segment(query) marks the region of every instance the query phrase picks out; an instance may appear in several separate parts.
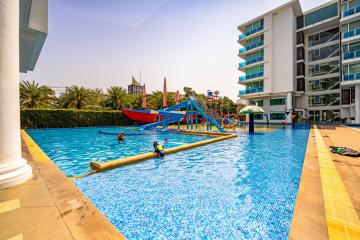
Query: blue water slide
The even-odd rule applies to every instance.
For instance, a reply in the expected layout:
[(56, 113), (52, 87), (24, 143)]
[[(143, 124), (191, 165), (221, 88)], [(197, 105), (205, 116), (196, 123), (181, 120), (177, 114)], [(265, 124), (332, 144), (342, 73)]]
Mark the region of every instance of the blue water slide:
[(225, 132), (225, 130), (221, 125), (215, 118), (211, 116), (211, 112), (210, 114), (206, 109), (206, 106), (202, 107), (197, 100), (193, 97), (191, 97), (190, 100), (193, 107), (208, 121), (213, 125), (217, 127), (219, 131), (224, 132)]
[(181, 113), (169, 112), (161, 110), (159, 113), (163, 118), (163, 120), (161, 121), (149, 124), (143, 126), (143, 129), (147, 129), (148, 130), (154, 128), (158, 126), (166, 126), (172, 123), (175, 123), (182, 120), (184, 117), (184, 113)]
[(225, 132), (224, 128), (222, 127), (220, 123), (220, 119), (216, 119), (216, 116), (207, 109), (206, 104), (197, 101), (195, 97), (190, 97), (190, 99), (188, 100), (173, 106), (159, 110), (159, 114), (163, 117), (163, 120), (161, 121), (149, 124), (143, 126), (143, 129), (150, 129), (154, 128), (158, 126), (167, 126), (168, 124), (175, 123), (180, 121), (184, 118), (185, 114), (185, 113), (177, 112), (174, 110), (179, 110), (183, 108), (188, 108), (186, 107), (191, 106), (196, 109), (196, 111), (200, 113), (204, 118), (214, 126), (218, 128), (220, 132)]

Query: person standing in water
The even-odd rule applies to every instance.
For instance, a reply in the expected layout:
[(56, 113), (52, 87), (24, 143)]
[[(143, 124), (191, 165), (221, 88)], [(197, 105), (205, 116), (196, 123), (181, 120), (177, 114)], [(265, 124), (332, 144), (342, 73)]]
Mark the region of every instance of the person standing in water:
[(125, 134), (122, 132), (118, 134), (117, 139), (118, 143), (119, 143), (123, 142), (125, 138)]

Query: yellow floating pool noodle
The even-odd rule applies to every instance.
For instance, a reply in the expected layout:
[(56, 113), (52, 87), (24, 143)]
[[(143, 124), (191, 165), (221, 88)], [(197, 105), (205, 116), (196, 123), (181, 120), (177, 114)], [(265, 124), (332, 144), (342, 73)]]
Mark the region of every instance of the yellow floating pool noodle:
[[(149, 159), (157, 157), (157, 153), (153, 152), (148, 152), (150, 153), (146, 153), (133, 156), (115, 160), (106, 162), (90, 162), (91, 169), (95, 170), (97, 172), (101, 172), (109, 170), (115, 168), (144, 161)], [(221, 141), (228, 139), (233, 138), (237, 136), (236, 134), (220, 134), (219, 133), (220, 137), (213, 138), (205, 140), (198, 142), (187, 144), (167, 149), (164, 150), (165, 154), (170, 154), (189, 149), (205, 145), (216, 142)]]

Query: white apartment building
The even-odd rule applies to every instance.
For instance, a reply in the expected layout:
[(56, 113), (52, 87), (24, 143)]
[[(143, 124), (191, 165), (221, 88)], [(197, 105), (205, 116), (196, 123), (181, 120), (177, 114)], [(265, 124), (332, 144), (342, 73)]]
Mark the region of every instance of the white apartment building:
[(246, 75), (239, 77), (239, 84), (244, 85), (246, 89), (239, 92), (240, 98), (246, 100), (248, 104), (255, 104), (261, 106), (267, 113), (256, 116), (256, 122), (262, 123), (297, 122), (349, 123), (360, 124), (360, 0), (340, 1), (334, 0), (303, 13), (298, 0), (294, 0), (239, 26), (240, 35), (238, 42), (242, 45), (238, 55), (244, 60), (239, 65), (239, 70)]

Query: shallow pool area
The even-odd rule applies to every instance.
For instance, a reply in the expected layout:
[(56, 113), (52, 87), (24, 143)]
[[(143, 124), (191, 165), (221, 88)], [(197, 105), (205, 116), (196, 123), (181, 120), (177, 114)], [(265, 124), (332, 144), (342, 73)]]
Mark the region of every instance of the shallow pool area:
[[(309, 131), (305, 130), (287, 128), (249, 136), (241, 132), (237, 138), (208, 145), (167, 156), (163, 159), (153, 159), (73, 181), (76, 185), (115, 226), (129, 239), (287, 239), (291, 223), (296, 196), (298, 188)], [(80, 150), (84, 155), (92, 145), (80, 145), (72, 144), (65, 148), (74, 155)], [(49, 156), (54, 153), (48, 145), (49, 141), (37, 142), (44, 150), (50, 152)], [(36, 141), (37, 133), (30, 131)], [(150, 135), (146, 137), (152, 139), (159, 138)], [(92, 128), (83, 131), (94, 131)]]
[[(96, 161), (102, 162), (153, 151), (153, 141), (163, 142), (165, 138), (170, 139), (165, 148), (169, 148), (212, 138), (208, 136), (203, 136), (180, 134), (175, 132), (155, 130), (153, 131), (141, 131), (137, 128), (129, 127), (105, 127), (101, 128), (75, 128), (53, 129), (27, 129), (26, 131), (59, 168), (68, 176), (76, 176), (88, 173), (90, 171), (89, 162)], [(117, 135), (120, 131), (125, 133), (125, 142), (117, 143)]]

